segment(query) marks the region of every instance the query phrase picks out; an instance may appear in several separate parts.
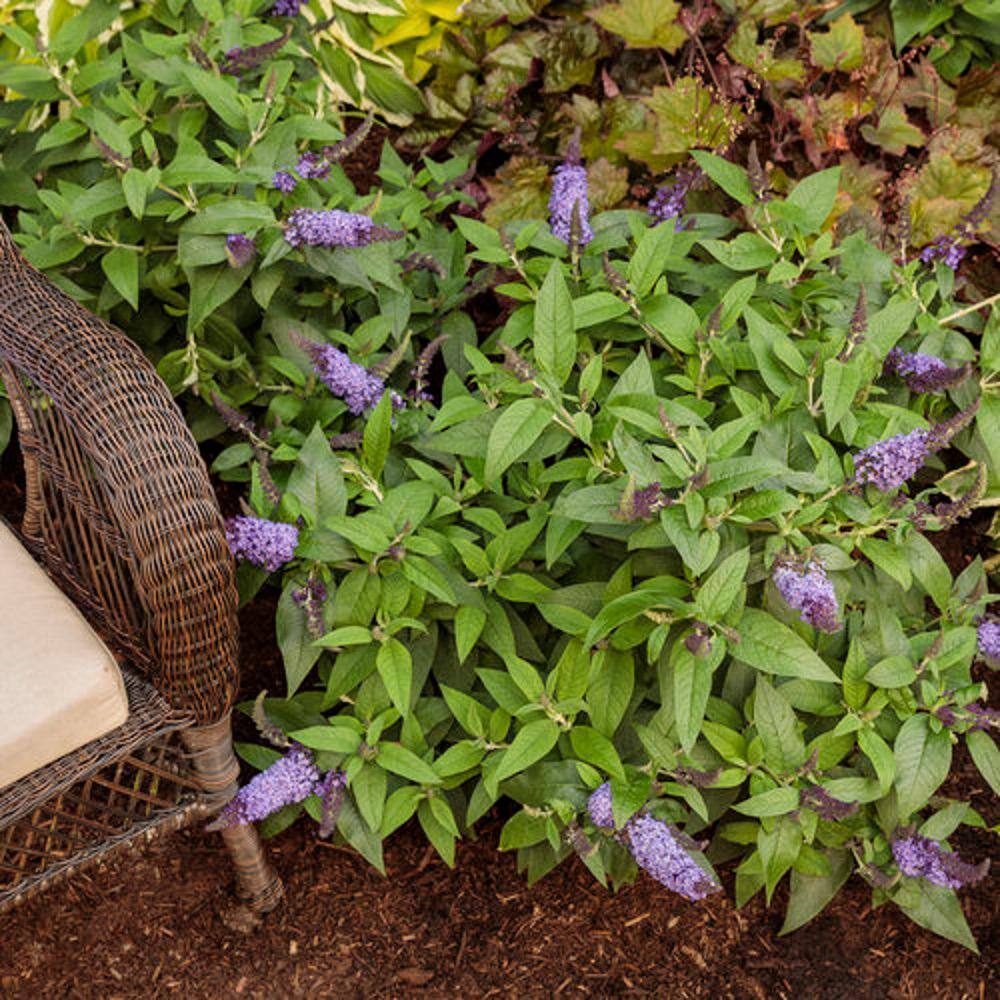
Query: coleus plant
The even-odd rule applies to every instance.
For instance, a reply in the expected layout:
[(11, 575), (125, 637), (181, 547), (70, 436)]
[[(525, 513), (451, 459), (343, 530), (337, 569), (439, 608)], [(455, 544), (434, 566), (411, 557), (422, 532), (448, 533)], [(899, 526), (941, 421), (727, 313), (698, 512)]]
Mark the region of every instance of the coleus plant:
[(257, 705), (261, 729), (288, 751), (243, 744), (243, 756), (264, 770), (243, 810), (279, 831), (305, 809), (381, 868), (383, 839), (414, 816), (445, 861), (453, 863), (456, 840), (503, 799), (508, 816), (500, 841), (533, 880), (576, 853), (602, 882), (623, 883), (640, 867), (693, 900), (720, 887), (711, 864), (734, 859), (737, 903), (790, 880), (786, 932), (813, 918), (852, 874), (871, 883), (874, 904), (892, 901), (922, 925), (974, 948), (955, 890), (985, 873), (947, 845), (957, 828), (985, 823), (948, 780), (956, 747), (963, 745), (995, 791), (1000, 771), (984, 677), (1000, 652), (982, 556), (955, 577), (933, 544), (934, 533), (1000, 496), (1000, 326), (988, 308), (954, 303), (955, 274), (942, 262), (886, 255), (858, 231), (836, 245), (827, 225), (838, 196), (839, 169), (812, 174), (778, 198), (764, 173), (698, 152), (698, 167), (740, 205), (739, 219), (676, 211), (660, 223), (640, 212), (587, 213), (587, 189), (575, 159), (558, 172), (548, 226), (541, 219), (495, 228), (459, 215), (454, 233), (386, 215), (391, 240), (352, 250), (289, 249), (306, 265), (391, 245), (399, 259), (424, 261), (398, 292), (412, 317), (464, 301), (450, 296), (483, 274), (514, 309), (478, 330), (391, 322), (371, 347), (382, 294), (400, 275), (382, 271), (345, 301), (289, 303), (283, 324), (265, 323), (258, 337), (274, 379), (249, 396), (236, 368), (214, 378), (215, 405), (237, 437), (216, 465), (250, 484), (248, 516), (231, 526), (245, 598), (283, 563), (277, 624), (288, 690)]

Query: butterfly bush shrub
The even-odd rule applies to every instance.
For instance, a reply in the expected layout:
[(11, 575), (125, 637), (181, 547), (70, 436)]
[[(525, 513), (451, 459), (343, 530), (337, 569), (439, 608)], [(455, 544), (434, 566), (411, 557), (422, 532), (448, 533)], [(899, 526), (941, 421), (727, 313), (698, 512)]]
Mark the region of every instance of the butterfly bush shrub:
[[(248, 478), (255, 517), (300, 528), (294, 555), (284, 564), (277, 623), (288, 689), (262, 706), (291, 744), (311, 750), (320, 771), (344, 776), (335, 832), (381, 868), (383, 840), (413, 816), (449, 864), (458, 839), (501, 800), (508, 817), (500, 841), (533, 880), (576, 853), (601, 881), (620, 885), (641, 869), (693, 901), (722, 888), (713, 863), (734, 861), (737, 903), (789, 881), (786, 932), (811, 920), (852, 876), (869, 882), (876, 905), (892, 900), (921, 925), (973, 946), (956, 892), (986, 875), (980, 857), (961, 857), (948, 841), (960, 827), (985, 825), (949, 773), (967, 752), (995, 791), (1000, 771), (985, 683), (999, 650), (983, 556), (954, 577), (934, 544), (935, 534), (995, 500), (1000, 482), (1000, 330), (994, 317), (953, 301), (954, 276), (944, 264), (895, 260), (856, 233), (838, 243), (824, 226), (838, 193), (838, 170), (812, 174), (781, 199), (717, 156), (698, 154), (699, 167), (740, 206), (732, 217), (609, 212), (587, 217), (586, 190), (566, 183), (552, 217), (496, 229), (466, 217), (432, 225), (436, 195), (407, 216), (414, 190), (446, 167), (382, 169), (387, 239), (358, 249), (298, 247), (286, 257), (287, 314), (256, 335), (274, 376), (250, 398), (237, 371), (220, 374), (217, 401), (235, 437), (220, 459), (230, 478)], [(333, 254), (343, 275), (354, 264), (371, 284), (295, 300), (294, 288)], [(508, 306), (472, 325), (469, 290), (490, 286)], [(317, 795), (282, 807), (264, 826), (277, 831), (305, 810), (322, 818)], [(239, 569), (245, 596), (267, 576), (251, 559)], [(244, 745), (244, 756), (265, 768), (278, 752)]]

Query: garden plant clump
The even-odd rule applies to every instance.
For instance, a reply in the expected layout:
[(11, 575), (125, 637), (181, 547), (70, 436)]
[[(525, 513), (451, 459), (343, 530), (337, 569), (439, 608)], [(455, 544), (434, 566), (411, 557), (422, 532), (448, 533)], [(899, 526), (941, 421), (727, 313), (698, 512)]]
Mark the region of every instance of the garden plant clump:
[[(985, 554), (954, 577), (933, 539), (1000, 496), (1000, 327), (996, 311), (963, 303), (962, 253), (988, 226), (995, 185), (986, 166), (969, 158), (963, 196), (938, 217), (904, 215), (892, 241), (837, 222), (858, 196), (859, 163), (811, 171), (835, 145), (815, 126), (801, 180), (761, 163), (754, 146), (733, 146), (746, 112), (713, 91), (714, 118), (688, 142), (635, 125), (664, 144), (637, 157), (656, 179), (680, 168), (650, 201), (595, 192), (595, 125), (573, 118), (531, 201), (478, 218), (468, 157), (402, 159), (387, 142), (362, 195), (346, 172), (368, 139), (370, 119), (339, 115), (345, 90), (312, 5), (169, 1), (122, 16), (113, 3), (61, 8), (46, 25), (5, 24), (3, 45), (18, 55), (3, 68), (1, 201), (16, 208), (17, 241), (67, 292), (121, 324), (157, 363), (222, 479), (240, 485), (245, 510), (226, 526), (244, 601), (268, 583), (281, 586), (276, 628), (286, 671), (252, 713), (268, 745), (242, 744), (242, 756), (261, 771), (217, 823), (260, 821), (273, 834), (306, 813), (381, 868), (383, 840), (414, 817), (444, 860), (494, 807), (506, 820), (500, 839), (532, 881), (576, 856), (604, 883), (622, 885), (640, 869), (694, 902), (722, 888), (715, 866), (733, 864), (738, 904), (788, 881), (787, 931), (809, 922), (853, 875), (929, 929), (973, 947), (957, 893), (987, 873), (980, 857), (959, 855), (948, 842), (960, 826), (986, 826), (949, 777), (965, 752), (996, 792), (1000, 765), (985, 682), (1000, 661), (1000, 632)], [(861, 47), (853, 22), (837, 21), (802, 43), (831, 73), (855, 71), (830, 53)], [(650, 111), (673, 122), (672, 101), (704, 98), (709, 84), (682, 76)], [(676, 52), (685, 40), (668, 32), (644, 47)], [(975, 115), (955, 97), (953, 112), (975, 137)], [(596, 23), (621, 34), (623, 21), (604, 13)], [(758, 46), (746, 28), (730, 51)], [(0, 444), (10, 416), (0, 400)], [(982, 47), (963, 40), (971, 64)]]

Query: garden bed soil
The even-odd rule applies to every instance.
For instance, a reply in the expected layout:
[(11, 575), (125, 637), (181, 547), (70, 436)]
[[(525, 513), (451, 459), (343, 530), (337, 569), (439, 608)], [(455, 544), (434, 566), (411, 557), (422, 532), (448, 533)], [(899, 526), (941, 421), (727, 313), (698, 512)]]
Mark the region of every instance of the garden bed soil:
[[(481, 827), (479, 840), (458, 845), (456, 870), (448, 870), (412, 824), (393, 837), (386, 850), (388, 878), (383, 878), (355, 854), (318, 840), (313, 824), (300, 823), (266, 845), (285, 882), (286, 900), (259, 923), (232, 901), (229, 865), (218, 837), (193, 828), (119, 854), (104, 868), (85, 871), (4, 917), (0, 940), (0, 996), (7, 998), (297, 997), (390, 998), (633, 996), (838, 999), (981, 998), (1000, 995), (1000, 916), (994, 876), (961, 894), (980, 956), (920, 929), (890, 904), (872, 912), (869, 890), (856, 878), (816, 920), (788, 938), (778, 938), (784, 899), (781, 888), (770, 911), (758, 897), (740, 912), (732, 906), (732, 871), (722, 870), (727, 891), (699, 904), (690, 904), (646, 878), (614, 895), (601, 888), (579, 862), (570, 860), (533, 887), (528, 887), (512, 856), (496, 850), (501, 817), (493, 816)], [(273, 631), (274, 597), (266, 592), (241, 613), (244, 697), (280, 684), (281, 666)], [(991, 824), (1000, 821), (997, 804), (963, 750), (944, 792), (969, 798)], [(944, 550), (954, 572), (964, 567), (985, 542), (978, 517), (949, 532)], [(13, 448), (0, 461), (0, 514), (16, 522), (22, 501)], [(955, 845), (977, 861), (987, 848), (987, 836), (965, 829)]]

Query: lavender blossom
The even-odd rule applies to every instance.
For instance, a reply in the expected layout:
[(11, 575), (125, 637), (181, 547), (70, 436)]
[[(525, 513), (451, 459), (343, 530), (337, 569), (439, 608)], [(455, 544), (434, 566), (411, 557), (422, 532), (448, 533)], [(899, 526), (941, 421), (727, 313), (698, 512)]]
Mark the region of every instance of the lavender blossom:
[(300, 745), (294, 745), (290, 751), (254, 777), (225, 805), (209, 828), (215, 830), (257, 822), (288, 805), (301, 802), (312, 794), (319, 779), (319, 774), (310, 752)]
[(302, 608), (305, 614), (307, 630), (312, 637), (318, 638), (324, 634), (326, 630), (323, 618), (323, 605), (327, 597), (327, 590), (322, 581), (310, 577), (302, 588), (294, 589), (291, 593), (292, 600), (298, 607)]
[(301, 155), (295, 168), (300, 177), (304, 179), (324, 179), (329, 175), (330, 165), (322, 155), (314, 152), (306, 152)]
[[(361, 365), (351, 361), (346, 353), (331, 345), (316, 343), (302, 340), (300, 345), (310, 356), (316, 374), (333, 395), (344, 400), (351, 414), (359, 415), (377, 405), (386, 391), (385, 383)], [(393, 406), (398, 409), (405, 405), (397, 393), (392, 393)]]
[(301, 0), (276, 0), (270, 11), (271, 16), (276, 17), (286, 17), (290, 18), (298, 15), (300, 11)]
[(800, 619), (820, 630), (831, 633), (840, 630), (836, 593), (822, 562), (814, 557), (803, 563), (786, 557), (776, 564), (772, 576), (775, 585), (789, 606), (800, 612)]
[(610, 783), (606, 782), (594, 791), (588, 799), (587, 805), (588, 815), (595, 826), (610, 829), (615, 827), (613, 815), (612, 798)]
[(225, 528), (226, 538), (233, 555), (261, 568), (274, 572), (294, 557), (294, 551), (298, 542), (298, 530), (295, 525), (269, 521), (261, 518), (248, 516), (238, 516), (227, 520)]
[(256, 254), (256, 246), (254, 240), (242, 234), (229, 234), (226, 239), (226, 250), (229, 266), (236, 269), (249, 265), (253, 260)]
[(924, 263), (931, 263), (938, 258), (953, 271), (957, 269), (967, 252), (966, 248), (959, 242), (957, 237), (952, 235), (945, 235), (937, 237), (931, 244), (924, 247), (920, 254), (920, 260)]
[(902, 433), (873, 444), (854, 455), (855, 479), (858, 484), (870, 483), (883, 492), (890, 492), (900, 487), (922, 467), (928, 455), (934, 450), (935, 442), (930, 432), (922, 429), (917, 429), (907, 433)]
[(955, 386), (967, 377), (970, 371), (968, 364), (953, 368), (936, 356), (919, 353), (905, 352), (893, 347), (886, 358), (883, 371), (896, 374), (904, 380), (911, 391), (916, 392), (938, 393)]
[(294, 191), (297, 185), (297, 179), (291, 172), (284, 170), (280, 170), (274, 173), (271, 181), (272, 187), (287, 195)]
[(319, 832), (321, 839), (331, 836), (336, 826), (344, 800), (347, 784), (347, 776), (345, 772), (331, 769), (317, 784), (314, 791), (321, 801), (321, 818)]
[(985, 620), (979, 623), (977, 630), (977, 643), (980, 654), (989, 660), (1000, 661), (1000, 620)]
[[(550, 223), (553, 234), (567, 244), (575, 237), (579, 246), (583, 247), (595, 237), (589, 222), (588, 180), (585, 168), (577, 162), (568, 160), (556, 169), (549, 202)], [(574, 234), (574, 227), (578, 227), (578, 232)]]
[(627, 837), (630, 850), (638, 865), (663, 885), (692, 901), (700, 900), (721, 887), (689, 854), (682, 846), (668, 824), (643, 812), (631, 819), (627, 827)]
[(377, 240), (398, 239), (402, 234), (374, 224), (370, 216), (341, 210), (319, 210), (300, 208), (293, 211), (286, 224), (285, 239), (293, 248), (305, 245), (330, 248), (337, 247), (361, 247)]
[(656, 482), (637, 490), (626, 490), (623, 494), (619, 509), (613, 512), (616, 517), (627, 522), (652, 519), (660, 509), (668, 505), (668, 499), (664, 493), (660, 483)]
[(1000, 728), (1000, 711), (989, 707), (977, 702), (973, 702), (964, 706), (964, 711), (969, 714), (971, 724), (970, 728), (974, 730), (987, 730), (991, 728)]
[(961, 860), (957, 854), (943, 850), (942, 845), (928, 838), (915, 835), (895, 839), (892, 844), (893, 856), (902, 874), (909, 877), (921, 877), (933, 884), (946, 888), (956, 889), (975, 883), (984, 877), (989, 866), (988, 862), (975, 866)]
[(680, 170), (677, 174), (674, 182), (659, 188), (648, 203), (647, 210), (652, 219), (657, 223), (675, 219), (675, 230), (679, 232), (684, 228), (681, 218), (685, 211), (686, 199), (699, 174), (698, 170)]

